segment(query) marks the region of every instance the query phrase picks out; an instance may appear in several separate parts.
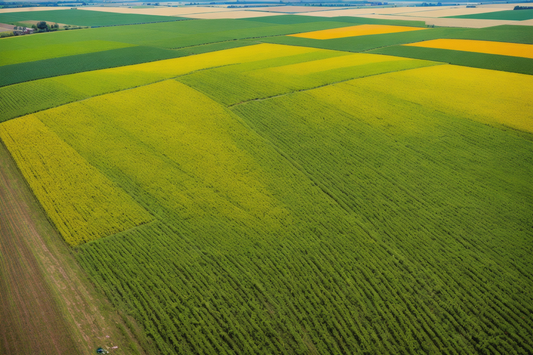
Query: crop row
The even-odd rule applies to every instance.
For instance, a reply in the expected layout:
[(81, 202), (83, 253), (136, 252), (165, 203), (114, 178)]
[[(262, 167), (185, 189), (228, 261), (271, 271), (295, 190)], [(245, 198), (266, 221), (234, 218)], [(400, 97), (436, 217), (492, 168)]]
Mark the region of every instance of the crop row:
[[(146, 63), (60, 76), (7, 86), (0, 88), (0, 122), (26, 114), (94, 96), (139, 86), (209, 68), (239, 63), (270, 60), (281, 60), (285, 57), (300, 57), (301, 62), (314, 55), (322, 58), (337, 55), (342, 55), (342, 53), (314, 49), (265, 44), (230, 49), (180, 58), (162, 60)], [(24, 75), (19, 69), (6, 66), (0, 68), (0, 72), (5, 71), (6, 75), (1, 77), (11, 83), (11, 78), (18, 83)], [(133, 47), (115, 50), (122, 52), (118, 57), (129, 56), (125, 51), (138, 50), (147, 52), (142, 55), (150, 56), (150, 60), (161, 59), (161, 57), (152, 58), (153, 50), (147, 50), (143, 47)], [(49, 71), (43, 60), (41, 69), (33, 63), (22, 63), (14, 66), (32, 66), (28, 75), (33, 79), (32, 74), (35, 70), (41, 75)], [(70, 66), (67, 62), (72, 61), (88, 70), (85, 61), (73, 61), (71, 57), (53, 59), (63, 61), (56, 67), (64, 71), (64, 66)], [(92, 58), (90, 62), (101, 63), (109, 63), (105, 58)], [(96, 56), (111, 54), (114, 50), (88, 54)], [(134, 55), (134, 60), (138, 60), (140, 56)], [(159, 49), (158, 52), (171, 52)], [(171, 56), (179, 56), (173, 52)], [(118, 54), (114, 52), (113, 57)]]
[[(78, 259), (113, 302), (138, 320), (162, 353), (348, 353), (359, 350), (374, 353), (414, 353), (435, 351), (445, 353), (528, 353), (533, 345), (530, 301), (531, 258), (524, 248), (529, 237), (523, 208), (531, 194), (524, 161), (531, 153), (529, 142), (508, 133), (451, 114), (437, 113), (401, 98), (393, 99), (386, 105), (371, 91), (354, 87), (361, 80), (381, 82), (379, 76), (239, 106), (233, 109), (246, 123), (191, 88), (173, 80), (100, 97), (37, 114), (59, 136), (160, 220), (125, 233), (79, 246)], [(494, 156), (508, 164), (500, 164), (481, 180), (477, 174)], [(486, 191), (506, 191), (492, 196)], [(480, 157), (473, 160), (473, 148)], [(513, 175), (513, 185), (505, 178)]]
[[(234, 106), (230, 110), (191, 87), (172, 80), (98, 97), (34, 114), (42, 123), (112, 183), (126, 192), (158, 221), (78, 246), (76, 257), (113, 303), (136, 319), (163, 354), (302, 353), (476, 353), (527, 354), (533, 352), (532, 285), (531, 229), (528, 223), (533, 192), (529, 183), (532, 151), (530, 142), (516, 134), (476, 122), (500, 123), (497, 112), (515, 112), (522, 121), (528, 115), (517, 108), (528, 104), (520, 90), (521, 76), (448, 66), (435, 66), (353, 80), (343, 83)], [(496, 102), (484, 86), (492, 80), (504, 85)], [(279, 69), (299, 62), (270, 52)], [(265, 76), (240, 82), (244, 93), (247, 87), (258, 88)], [(342, 56), (312, 59), (336, 65), (342, 70)], [(264, 69), (269, 60), (249, 64), (250, 71)], [(453, 101), (453, 87), (469, 89)], [(433, 74), (415, 88), (409, 81)], [(144, 73), (160, 73), (160, 63), (156, 63)], [(242, 48), (239, 59), (252, 53)]]
[(150, 214), (136, 204), (130, 197), (109, 181), (45, 126), (35, 116), (27, 116), (20, 119), (4, 123), (0, 127), (0, 137), (9, 150), (26, 179), (48, 215), (66, 241), (73, 246), (121, 231), (152, 220)]

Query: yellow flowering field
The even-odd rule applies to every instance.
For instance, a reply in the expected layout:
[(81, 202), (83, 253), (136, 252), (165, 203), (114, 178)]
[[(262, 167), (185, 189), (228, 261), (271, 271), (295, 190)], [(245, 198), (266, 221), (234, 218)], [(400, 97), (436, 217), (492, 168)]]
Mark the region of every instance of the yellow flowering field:
[(533, 45), (527, 44), (501, 42), (474, 40), (451, 39), (437, 39), (408, 44), (404, 44), (407, 46), (444, 49), (472, 52), (521, 57), (533, 59)]
[(424, 30), (424, 28), (402, 26), (382, 25), (355, 25), (357, 26), (352, 26), (332, 29), (308, 32), (291, 35), (289, 36), (296, 37), (325, 40), (323, 39), (330, 39), (350, 37), (380, 34), (394, 33), (411, 31)]
[(250, 134), (234, 116), (214, 101), (195, 90), (172, 79), (162, 82), (116, 93), (100, 96), (34, 114), (83, 156), (98, 162), (105, 161), (125, 174), (120, 176), (120, 184), (126, 191), (130, 191), (132, 181), (149, 195), (145, 203), (151, 206), (162, 206), (166, 211), (183, 219), (193, 218), (203, 228), (211, 224), (209, 220), (216, 216), (250, 228), (259, 224), (271, 228), (279, 224), (284, 210), (268, 191), (260, 167), (240, 145), (250, 138)]
[(0, 138), (6, 145), (39, 201), (67, 243), (74, 246), (119, 232), (152, 221), (152, 216), (123, 191), (112, 183), (73, 149), (50, 130), (35, 115), (30, 115), (0, 124)]
[[(422, 107), (429, 108), (437, 112), (445, 112), (450, 115), (491, 124), (501, 125), (528, 132), (533, 133), (533, 104), (530, 99), (533, 95), (533, 77), (529, 75), (482, 69), (450, 65), (440, 65), (380, 75), (348, 81), (335, 87), (329, 87), (316, 91), (320, 98), (351, 113), (356, 112), (376, 111), (383, 106), (380, 102), (393, 102), (398, 101), (415, 103)], [(350, 87), (350, 91), (366, 96), (365, 100), (354, 102), (343, 99), (343, 86)], [(389, 124), (390, 121), (379, 120), (386, 114), (376, 113), (375, 124)], [(392, 110), (398, 115), (410, 115), (415, 113), (396, 109)], [(404, 120), (401, 129), (417, 131), (422, 127), (407, 127)], [(426, 129), (431, 129), (432, 122), (428, 122)], [(375, 102), (370, 101), (371, 96), (375, 98)]]
[(26, 82), (0, 88), (0, 97), (5, 98), (4, 103), (0, 109), (0, 122), (44, 109), (94, 96), (145, 85), (197, 71), (209, 68), (224, 66), (240, 63), (248, 63), (309, 55), (345, 55), (341, 52), (320, 49), (274, 44), (260, 44), (249, 46), (196, 55), (127, 66), (84, 72)]

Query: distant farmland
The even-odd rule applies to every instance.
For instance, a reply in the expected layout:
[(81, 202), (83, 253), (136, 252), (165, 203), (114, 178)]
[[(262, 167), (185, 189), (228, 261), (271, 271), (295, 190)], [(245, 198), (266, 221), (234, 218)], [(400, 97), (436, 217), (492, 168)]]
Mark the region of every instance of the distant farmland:
[[(11, 275), (0, 293), (0, 301), (23, 295), (0, 310), (14, 327), (0, 332), (0, 353), (14, 354), (44, 347), (46, 355), (65, 352), (51, 347), (55, 340), (36, 338), (42, 319), (27, 332), (20, 326), (28, 316), (23, 309), (30, 294), (41, 294), (63, 346), (81, 354), (101, 346), (117, 354), (533, 354), (533, 234), (531, 214), (533, 207), (533, 90), (532, 27), (510, 25), (483, 29), (429, 28), (420, 23), (346, 17), (326, 18), (286, 15), (244, 19), (196, 20), (69, 31), (0, 40), (0, 86), (0, 157), (11, 169), (0, 177), (0, 196), (10, 196), (8, 206), (17, 206), (15, 213), (0, 212), (1, 239), (0, 275)], [(72, 273), (73, 289), (53, 284), (57, 276), (45, 276), (60, 265)], [(30, 286), (33, 273), (41, 286), (21, 294), (15, 281), (18, 274)], [(111, 23), (124, 24), (133, 14), (103, 13)], [(10, 250), (24, 250), (27, 265), (2, 255)], [(42, 244), (57, 254), (55, 263), (42, 261)], [(30, 231), (12, 227), (29, 220), (37, 226)], [(80, 296), (86, 303), (73, 311), (70, 300)], [(94, 312), (100, 316), (77, 322), (78, 316)], [(69, 23), (69, 10), (63, 10), (61, 22)], [(38, 305), (28, 303), (28, 312), (38, 312)], [(84, 297), (72, 290), (92, 290)]]

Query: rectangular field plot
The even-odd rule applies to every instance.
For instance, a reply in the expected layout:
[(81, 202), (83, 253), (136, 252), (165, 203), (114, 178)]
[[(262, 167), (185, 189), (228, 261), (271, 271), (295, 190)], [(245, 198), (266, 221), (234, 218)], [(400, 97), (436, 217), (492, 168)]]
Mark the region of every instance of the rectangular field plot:
[(177, 21), (181, 18), (174, 17), (149, 15), (129, 14), (120, 14), (95, 11), (82, 11), (75, 9), (68, 10), (46, 11), (16, 12), (8, 13), (0, 13), (0, 22), (17, 22), (30, 20), (33, 21), (44, 21), (54, 23), (59, 23), (80, 26), (108, 26), (147, 23), (173, 21)]
[(509, 20), (520, 21), (533, 19), (533, 9), (527, 9), (525, 10), (512, 10), (492, 12), (487, 13), (473, 14), (469, 14), (454, 16), (452, 17), (459, 18), (479, 19), (502, 20)]
[[(347, 54), (342, 52), (324, 51), (319, 49), (271, 44), (259, 44), (184, 57), (100, 70), (60, 76), (17, 84), (0, 88), (0, 122), (5, 121), (26, 114), (94, 96), (143, 85), (209, 68), (265, 60), (283, 61), (285, 57), (297, 58), (302, 55), (301, 62), (308, 58), (316, 58), (317, 53), (326, 52), (322, 57)], [(295, 59), (286, 59), (290, 62)]]
[[(387, 73), (402, 66), (423, 63), (398, 58), (276, 46), (260, 46), (253, 50), (242, 48), (222, 57), (185, 62), (149, 63), (141, 71), (159, 78), (216, 63), (222, 67), (190, 74), (188, 84), (167, 80), (58, 107), (34, 115), (84, 159), (156, 217), (158, 221), (80, 246), (76, 258), (117, 307), (123, 307), (138, 321), (161, 354), (286, 353), (424, 353), (449, 348), (451, 353), (475, 353), (480, 341), (490, 342), (495, 334), (516, 333), (493, 346), (505, 353), (526, 352), (533, 345), (529, 319), (533, 296), (516, 293), (531, 286), (530, 213), (533, 203), (530, 180), (533, 149), (530, 141), (487, 124), (504, 115), (527, 119), (529, 88), (520, 94), (521, 87), (533, 87), (527, 76), (442, 65)], [(277, 77), (283, 85), (308, 85), (307, 80), (357, 67), (380, 74), (224, 108), (215, 95), (245, 78), (241, 87), (269, 87)], [(230, 76), (239, 65), (244, 76)], [(492, 97), (489, 86), (500, 85)], [(375, 340), (379, 337), (391, 340), (385, 344)]]
[(30, 48), (10, 50), (4, 50), (0, 51), (0, 66), (18, 63), (28, 62), (60, 57), (103, 51), (120, 48), (131, 47), (131, 44), (110, 41), (94, 40), (82, 41), (73, 43), (57, 44), (43, 46)]
[(358, 26), (353, 26), (317, 31), (302, 33), (289, 36), (313, 39), (320, 39), (320, 40), (341, 38), (381, 34), (405, 32), (423, 30), (424, 28), (401, 26), (379, 25), (356, 25)]
[(251, 100), (260, 99), (307, 89), (360, 77), (421, 67), (435, 65), (439, 63), (420, 60), (407, 60), (398, 57), (366, 54), (361, 53), (351, 54), (344, 52), (324, 50), (320, 50), (305, 55), (285, 57), (275, 61), (261, 61), (217, 68), (195, 72), (176, 79), (206, 94), (217, 101), (225, 105), (230, 106)]
[(23, 174), (48, 215), (67, 242), (74, 246), (134, 227), (152, 220), (151, 215), (138, 205), (132, 198), (102, 175), (67, 144), (51, 131), (35, 116), (26, 116), (0, 125), (0, 137), (11, 153)]
[(533, 134), (533, 104), (530, 99), (533, 95), (533, 76), (513, 73), (448, 65), (417, 69), (404, 72), (390, 73), (385, 75), (351, 81), (345, 84), (358, 89), (374, 92), (377, 98), (379, 93), (385, 97), (393, 97), (418, 104), (426, 108), (444, 112), (456, 117), (509, 127)]
[(455, 39), (436, 39), (427, 41), (409, 44), (404, 44), (408, 46), (443, 49), (462, 51), (481, 53), (502, 55), (520, 57), (533, 59), (533, 45), (527, 44), (500, 42), (486, 41)]

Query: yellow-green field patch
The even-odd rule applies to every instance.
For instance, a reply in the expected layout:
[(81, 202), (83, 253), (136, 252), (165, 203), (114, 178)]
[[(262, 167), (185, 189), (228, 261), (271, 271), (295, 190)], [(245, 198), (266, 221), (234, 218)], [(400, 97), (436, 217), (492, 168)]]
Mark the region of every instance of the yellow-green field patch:
[[(74, 148), (89, 156), (96, 154), (131, 178), (167, 210), (177, 214), (183, 219), (208, 219), (215, 215), (250, 227), (257, 223), (270, 226), (279, 224), (278, 217), (284, 213), (263, 182), (259, 167), (247, 153), (236, 144), (233, 131), (243, 131), (239, 123), (233, 115), (215, 102), (193, 89), (174, 80), (170, 80), (138, 88), (101, 96), (38, 113), (38, 117), (61, 137), (76, 144)], [(86, 146), (83, 140), (100, 143)]]
[(112, 183), (73, 149), (45, 126), (36, 116), (31, 115), (0, 124), (0, 137), (11, 153), (27, 181), (48, 215), (67, 242), (74, 246), (134, 227), (152, 220), (151, 215), (141, 207), (128, 195)]
[[(448, 65), (440, 65), (358, 79), (342, 84), (352, 86), (356, 92), (374, 93), (374, 97), (369, 93), (368, 98), (375, 97), (376, 101), (372, 102), (367, 99), (356, 103), (349, 100), (343, 100), (339, 93), (334, 93), (335, 88), (330, 89), (330, 93), (325, 96), (330, 104), (334, 104), (348, 112), (365, 111), (366, 108), (376, 111), (376, 123), (387, 124), (387, 121), (378, 119), (384, 115), (379, 113), (380, 101), (386, 102), (399, 99), (441, 112), (490, 124), (503, 125), (527, 132), (533, 133), (533, 104), (530, 99), (533, 95), (533, 76), (528, 75), (458, 66)], [(407, 127), (404, 122), (405, 129), (417, 129), (417, 127)]]
[(35, 48), (10, 50), (0, 52), (0, 66), (41, 60), (81, 54), (97, 52), (121, 48), (131, 47), (135, 45), (126, 43), (101, 40), (91, 40), (72, 43), (45, 45)]

